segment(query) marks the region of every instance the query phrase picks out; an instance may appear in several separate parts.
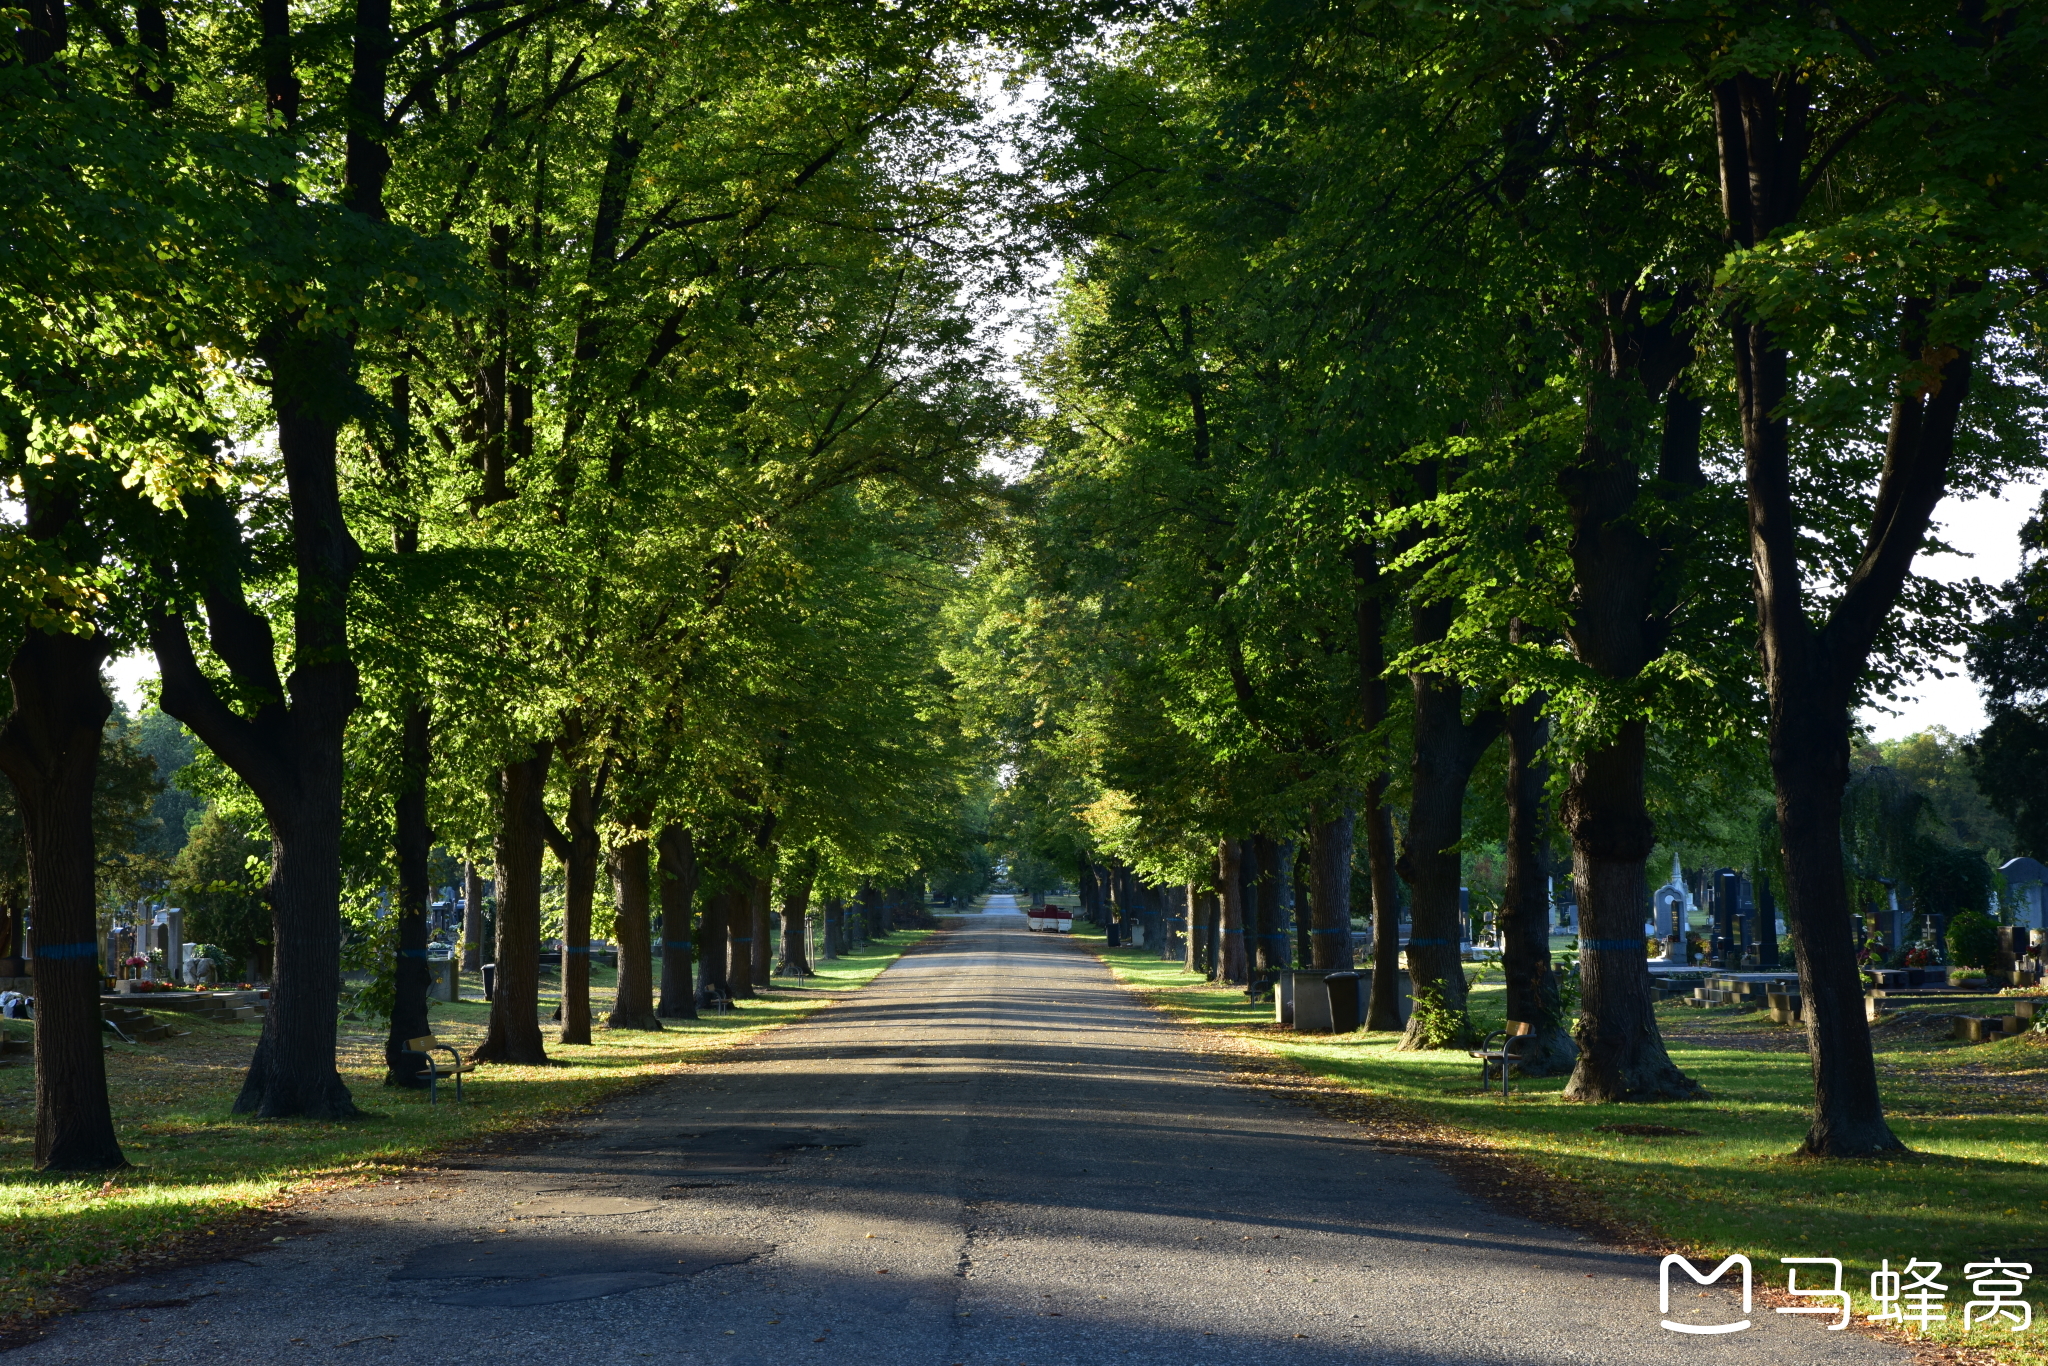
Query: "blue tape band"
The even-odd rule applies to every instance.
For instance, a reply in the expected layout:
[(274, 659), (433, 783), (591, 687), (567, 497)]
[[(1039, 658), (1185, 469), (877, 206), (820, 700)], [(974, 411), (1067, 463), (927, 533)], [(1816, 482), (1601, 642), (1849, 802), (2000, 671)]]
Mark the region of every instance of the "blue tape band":
[(1309, 933), (1317, 935), (1343, 935), (1357, 933), (1353, 930), (1333, 928), (1312, 928)]
[(1643, 938), (1627, 939), (1586, 939), (1582, 938), (1579, 942), (1581, 949), (1599, 952), (1618, 952), (1631, 951), (1641, 953), (1646, 953), (1646, 944)]
[(734, 943), (753, 943), (752, 936), (730, 936), (729, 942)]
[(588, 946), (581, 946), (579, 947), (568, 947), (565, 951), (571, 954), (589, 955), (593, 950)]
[(693, 946), (691, 941), (687, 940), (666, 940), (662, 942), (664, 948), (673, 949), (687, 949)]
[(426, 949), (414, 949), (400, 948), (397, 955), (402, 958), (419, 959), (425, 959), (428, 955)]
[(88, 959), (96, 959), (100, 951), (100, 945), (90, 942), (43, 946), (37, 945), (33, 957), (54, 961), (62, 961)]
[(1407, 947), (1449, 947), (1452, 941), (1446, 938), (1412, 938), (1407, 941)]

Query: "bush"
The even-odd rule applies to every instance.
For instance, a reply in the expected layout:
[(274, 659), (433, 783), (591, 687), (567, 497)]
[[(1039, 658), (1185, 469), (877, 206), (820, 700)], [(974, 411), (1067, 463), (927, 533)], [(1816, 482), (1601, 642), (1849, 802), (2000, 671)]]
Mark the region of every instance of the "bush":
[(1946, 937), (1950, 964), (1960, 967), (1988, 967), (1998, 954), (1997, 928), (1986, 913), (1972, 910), (1957, 914), (1950, 920)]

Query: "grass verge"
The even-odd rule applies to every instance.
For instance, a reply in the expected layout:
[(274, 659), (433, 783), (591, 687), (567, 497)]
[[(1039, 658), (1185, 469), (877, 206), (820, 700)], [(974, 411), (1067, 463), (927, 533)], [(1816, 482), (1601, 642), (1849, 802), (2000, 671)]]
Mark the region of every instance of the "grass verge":
[[(215, 1024), (168, 1011), (152, 1013), (186, 1033), (160, 1043), (108, 1046), (109, 1087), (118, 1131), (132, 1168), (103, 1179), (42, 1176), (32, 1170), (33, 1074), (26, 1062), (0, 1071), (0, 1323), (16, 1323), (63, 1309), (71, 1283), (210, 1236), (245, 1239), (254, 1215), (281, 1207), (297, 1191), (363, 1177), (454, 1147), (521, 1131), (675, 1072), (732, 1043), (813, 1013), (838, 995), (859, 989), (930, 932), (905, 929), (820, 967), (803, 991), (776, 990), (725, 1016), (667, 1023), (663, 1032), (608, 1032), (601, 1024), (614, 992), (615, 973), (593, 968), (594, 1043), (576, 1046), (553, 1043), (555, 998), (543, 995), (541, 1013), (555, 1067), (486, 1066), (467, 1080), (466, 1103), (429, 1105), (425, 1093), (383, 1088), (383, 1030), (371, 1022), (343, 1020), (338, 1062), (365, 1117), (341, 1123), (253, 1120), (230, 1113), (260, 1028), (255, 1024)], [(480, 1001), (435, 1004), (431, 1017), (436, 1034), (465, 1049), (482, 1041), (490, 1008)], [(6, 1027), (22, 1035), (30, 1026), (9, 1020)]]
[[(2035, 1291), (2048, 1282), (2048, 1124), (2048, 1037), (2036, 1034), (1975, 1046), (1955, 1044), (1942, 1029), (1905, 1024), (1874, 1029), (1883, 1094), (1894, 1130), (1912, 1151), (1885, 1161), (1823, 1162), (1794, 1155), (1805, 1133), (1812, 1092), (1810, 1065), (1798, 1033), (1748, 1012), (1660, 1006), (1660, 1023), (1676, 1065), (1705, 1084), (1710, 1097), (1698, 1102), (1590, 1106), (1563, 1099), (1564, 1078), (1517, 1081), (1512, 1101), (1479, 1084), (1478, 1066), (1461, 1051), (1396, 1053), (1393, 1035), (1301, 1036), (1273, 1025), (1270, 1005), (1250, 1006), (1240, 989), (1212, 988), (1142, 950), (1104, 949), (1099, 935), (1081, 937), (1123, 982), (1190, 1025), (1242, 1036), (1316, 1074), (1474, 1135), (1492, 1148), (1587, 1193), (1610, 1222), (1695, 1257), (1748, 1254), (1760, 1287), (1784, 1285), (1783, 1256), (1842, 1259), (1859, 1321), (1874, 1310), (1868, 1277), (1887, 1259), (1895, 1271), (1914, 1258), (1941, 1263), (1948, 1318), (1929, 1327), (1923, 1341), (1968, 1351), (1970, 1359), (2048, 1366), (2048, 1350), (2026, 1344), (2048, 1321), (2023, 1336), (1984, 1324), (1963, 1332), (1965, 1305), (1974, 1297), (1962, 1268), (1996, 1258), (2032, 1264)], [(1475, 985), (1474, 1010), (1483, 1028), (1497, 1027), (1504, 1008), (1498, 979)], [(1613, 1132), (1621, 1125), (1652, 1125), (1691, 1131), (1659, 1138)]]

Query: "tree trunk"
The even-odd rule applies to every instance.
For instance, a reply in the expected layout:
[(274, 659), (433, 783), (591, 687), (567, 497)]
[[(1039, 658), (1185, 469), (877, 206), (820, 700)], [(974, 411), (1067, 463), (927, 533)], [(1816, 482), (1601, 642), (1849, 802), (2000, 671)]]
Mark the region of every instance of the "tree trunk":
[(464, 907), (462, 973), (479, 974), (482, 962), (484, 928), (483, 880), (474, 860), (465, 860), (464, 865)]
[(1371, 1031), (1398, 1031), (1406, 1027), (1400, 1016), (1401, 907), (1398, 883), (1396, 846), (1391, 815), (1384, 799), (1388, 781), (1383, 775), (1367, 785), (1364, 811), (1371, 904), (1373, 981), (1365, 1028)]
[(1334, 813), (1318, 813), (1313, 818), (1309, 833), (1309, 859), (1311, 867), (1310, 914), (1311, 967), (1317, 969), (1347, 969), (1353, 966), (1350, 914), (1350, 889), (1354, 823), (1354, 813), (1347, 808)]
[(355, 1118), (360, 1114), (336, 1068), (341, 925), (339, 912), (341, 839), (339, 728), (333, 746), (334, 780), (317, 786), (318, 795), (281, 826), (273, 816), (272, 878), (269, 885), (273, 912), (273, 970), (271, 1003), (248, 1074), (233, 1111), (262, 1118), (301, 1117), (326, 1120)]
[(591, 1044), (590, 968), (592, 912), (603, 859), (598, 825), (602, 776), (595, 779), (584, 768), (586, 738), (580, 716), (570, 715), (561, 749), (573, 764), (566, 811), (567, 830), (550, 827), (550, 841), (565, 870), (564, 924), (561, 960), (561, 1026), (559, 1039), (562, 1044)]
[(345, 729), (359, 697), (347, 636), (347, 601), (360, 550), (350, 534), (339, 496), (336, 447), (344, 406), (337, 398), (354, 388), (352, 349), (345, 338), (279, 323), (265, 330), (256, 347), (270, 374), (273, 409), (290, 498), (294, 569), (292, 672), (288, 688), (276, 672), (277, 653), (269, 622), (249, 607), (239, 577), (242, 529), (223, 500), (192, 499), (186, 532), (205, 545), (195, 545), (211, 644), (236, 686), (257, 700), (249, 716), (234, 710), (197, 662), (183, 618), (165, 612), (152, 615), (149, 635), (163, 679), (161, 708), (188, 726), (260, 799), (274, 839), (270, 891), (273, 920), (272, 992), (269, 1011), (234, 1112), (265, 1118), (347, 1119), (359, 1114), (335, 1066), (342, 925), (340, 908)]
[[(1729, 316), (1745, 462), (1748, 518), (1769, 712), (1769, 741), (1785, 874), (1785, 912), (1800, 977), (1815, 1089), (1815, 1110), (1804, 1150), (1818, 1156), (1859, 1157), (1901, 1149), (1883, 1114), (1855, 959), (1853, 917), (1843, 865), (1839, 822), (1848, 766), (1851, 708), (1877, 638), (1889, 621), (1945, 486), (1973, 366), (1972, 352), (1961, 344), (1933, 345), (1926, 331), (1931, 304), (1905, 299), (1898, 346), (1906, 368), (1895, 388), (1884, 462), (1858, 562), (1819, 626), (1804, 592), (1793, 449), (1785, 404), (1792, 389), (1792, 357), (1766, 324), (1735, 310)], [(1804, 193), (1810, 126), (1807, 83), (1742, 72), (1718, 84), (1714, 93), (1725, 214), (1732, 244), (1752, 248), (1798, 218)]]
[[(749, 901), (751, 948), (751, 979), (764, 989), (772, 987), (772, 952), (774, 944), (774, 929), (772, 911), (773, 878), (770, 870), (754, 874)], [(775, 852), (772, 846), (769, 851), (771, 871), (775, 865)]]
[(882, 933), (880, 901), (880, 894), (871, 882), (863, 881), (857, 896), (856, 903), (865, 938), (871, 940)]
[(697, 1003), (700, 1009), (708, 1009), (731, 1001), (732, 995), (728, 974), (731, 953), (728, 941), (734, 892), (727, 869), (715, 869), (713, 876), (722, 878), (706, 900), (698, 916), (697, 955), (698, 982)]
[(1242, 881), (1242, 859), (1241, 842), (1232, 838), (1220, 841), (1218, 859), (1218, 878), (1221, 900), (1221, 924), (1220, 963), (1216, 980), (1224, 984), (1239, 985), (1249, 981), (1249, 972), (1246, 941), (1246, 921)]
[(1312, 965), (1312, 937), (1310, 932), (1312, 912), (1312, 895), (1310, 889), (1314, 870), (1307, 841), (1289, 844), (1293, 852), (1290, 865), (1295, 963), (1302, 968)]
[[(618, 946), (618, 973), (614, 1007), (606, 1021), (606, 1028), (616, 1030), (660, 1031), (663, 1027), (654, 1005), (650, 894), (650, 849), (647, 837), (637, 834), (612, 853), (611, 868), (615, 900), (615, 940)], [(651, 817), (643, 812), (631, 824), (632, 830), (644, 830)]]
[(726, 973), (726, 986), (731, 997), (736, 1000), (753, 998), (756, 994), (753, 978), (753, 940), (755, 888), (755, 875), (748, 869), (736, 867), (732, 871), (732, 883), (726, 895), (728, 963)]
[(1269, 835), (1259, 833), (1249, 841), (1255, 866), (1253, 889), (1257, 931), (1256, 964), (1264, 972), (1291, 967), (1283, 907), (1283, 881), (1281, 845)]
[[(1399, 987), (1400, 959), (1399, 902), (1392, 821), (1385, 800), (1391, 776), (1383, 761), (1364, 784), (1362, 807), (1368, 871), (1373, 964), (1370, 994), (1365, 1010), (1364, 1030), (1387, 1032), (1402, 1030)], [(1360, 717), (1384, 753), (1388, 746), (1383, 731), (1391, 707), (1386, 676), (1385, 601), (1391, 586), (1381, 573), (1375, 543), (1364, 539), (1353, 544), (1352, 557), (1356, 605), (1354, 610)], [(1351, 852), (1346, 848), (1346, 890), (1348, 895)]]
[(418, 1076), (423, 1067), (418, 1055), (406, 1051), (408, 1041), (430, 1033), (428, 992), (431, 974), (426, 950), (428, 941), (429, 863), (433, 839), (427, 811), (427, 781), (431, 754), (430, 713), (425, 705), (415, 701), (407, 705), (401, 723), (401, 786), (395, 802), (394, 840), (397, 871), (397, 953), (393, 1004), (386, 1045), (386, 1085), (415, 1089), (426, 1085)]
[(1542, 714), (1548, 698), (1537, 696), (1508, 708), (1505, 728), (1509, 745), (1507, 783), (1508, 828), (1506, 885), (1499, 918), (1506, 983), (1507, 1020), (1531, 1024), (1531, 1033), (1516, 1049), (1524, 1076), (1554, 1076), (1571, 1072), (1578, 1052), (1562, 1016), (1561, 998), (1549, 951), (1546, 791), (1549, 769), (1542, 752), (1548, 740), (1549, 724)]
[(1698, 1098), (1700, 1085), (1671, 1063), (1656, 1022), (1643, 933), (1647, 909), (1644, 863), (1652, 841), (1644, 801), (1645, 726), (1640, 720), (1625, 722), (1609, 743), (1587, 751), (1573, 767), (1565, 801), (1566, 824), (1571, 831), (1580, 920), (1581, 1015), (1575, 1036), (1582, 1052), (1564, 1095), (1575, 1100), (1611, 1102)]
[[(1684, 497), (1704, 482), (1698, 463), (1699, 402), (1678, 383), (1692, 355), (1690, 339), (1679, 327), (1688, 295), (1673, 303), (1658, 324), (1643, 322), (1641, 292), (1632, 288), (1603, 299), (1603, 328), (1586, 397), (1581, 450), (1558, 479), (1572, 518), (1573, 614), (1566, 634), (1578, 662), (1602, 678), (1631, 687), (1661, 651), (1682, 592), (1669, 530), (1652, 535), (1641, 523), (1644, 455), (1658, 447), (1658, 404), (1663, 413), (1657, 484), (1649, 499), (1678, 514)], [(1643, 719), (1622, 714), (1609, 739), (1583, 752), (1569, 773), (1563, 818), (1571, 839), (1581, 927), (1581, 1015), (1576, 1034), (1581, 1051), (1567, 1094), (1591, 1102), (1683, 1098), (1699, 1094), (1698, 1084), (1670, 1063), (1656, 1021), (1646, 964), (1644, 864), (1655, 838), (1645, 802), (1646, 727)]]
[(845, 902), (839, 896), (827, 897), (821, 916), (821, 958), (826, 961), (837, 960), (844, 950), (843, 936), (844, 932)]
[(1217, 891), (1210, 891), (1205, 895), (1203, 928), (1204, 940), (1204, 975), (1209, 980), (1218, 980), (1221, 972), (1223, 935), (1223, 920), (1222, 897)]
[(14, 707), (0, 728), (0, 766), (12, 781), (24, 830), (35, 944), (32, 968), (35, 996), (35, 1167), (51, 1171), (108, 1171), (128, 1166), (113, 1128), (103, 1053), (97, 920), (97, 865), (92, 822), (92, 806), (105, 721), (112, 710), (99, 676), (109, 649), (105, 636), (50, 633), (29, 625), (8, 667)]
[[(1418, 672), (1411, 676), (1414, 696), (1414, 744), (1411, 807), (1400, 863), (1411, 890), (1411, 936), (1406, 946), (1413, 1010), (1399, 1049), (1467, 1048), (1476, 1042), (1467, 1012), (1467, 983), (1459, 954), (1465, 931), (1460, 901), (1461, 868), (1458, 847), (1463, 835), (1463, 806), (1472, 771), (1505, 721), (1500, 710), (1484, 706), (1469, 724), (1463, 716), (1463, 687), (1454, 677)], [(1417, 643), (1441, 641), (1447, 636), (1453, 609), (1431, 602), (1415, 608)]]
[(781, 912), (781, 946), (776, 971), (799, 979), (810, 974), (807, 939), (808, 908), (820, 860), (819, 852), (814, 847), (798, 856), (784, 872), (785, 883)]
[(505, 765), (501, 770), (501, 811), (496, 843), (496, 907), (493, 955), (496, 963), (487, 1037), (473, 1056), (476, 1060), (525, 1065), (547, 1064), (538, 1011), (542, 870), (550, 822), (545, 809), (545, 790), (552, 757), (552, 742), (537, 742), (532, 757)]
[(1197, 884), (1190, 882), (1185, 886), (1186, 914), (1183, 950), (1183, 968), (1190, 973), (1200, 972), (1203, 968), (1201, 946), (1203, 923), (1205, 918), (1202, 914), (1201, 899)]
[(659, 893), (662, 910), (662, 967), (659, 1015), (664, 1018), (699, 1018), (693, 980), (692, 943), (692, 918), (699, 880), (691, 832), (686, 827), (665, 824), (658, 838)]

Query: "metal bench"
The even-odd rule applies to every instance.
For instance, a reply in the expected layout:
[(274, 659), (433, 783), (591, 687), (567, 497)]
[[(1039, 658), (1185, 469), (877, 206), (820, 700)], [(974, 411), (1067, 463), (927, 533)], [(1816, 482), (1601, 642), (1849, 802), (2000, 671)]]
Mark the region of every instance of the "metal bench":
[[(430, 1105), (437, 1103), (438, 1081), (444, 1078), (454, 1077), (457, 1103), (462, 1101), (462, 1075), (477, 1070), (477, 1064), (464, 1060), (454, 1047), (439, 1042), (435, 1036), (429, 1035), (408, 1040), (406, 1053), (422, 1056), (427, 1069), (417, 1074), (418, 1078), (429, 1081)], [(453, 1061), (449, 1068), (441, 1069), (433, 1054), (446, 1051)]]
[[(1490, 1085), (1495, 1069), (1499, 1070), (1504, 1100), (1510, 1095), (1510, 1078), (1514, 1069), (1520, 1065), (1521, 1060), (1514, 1050), (1516, 1042), (1531, 1035), (1533, 1027), (1530, 1023), (1509, 1021), (1505, 1030), (1495, 1031), (1487, 1036), (1479, 1049), (1469, 1050), (1469, 1056), (1481, 1062), (1482, 1086)], [(1498, 1047), (1492, 1046), (1495, 1038), (1501, 1041)]]

